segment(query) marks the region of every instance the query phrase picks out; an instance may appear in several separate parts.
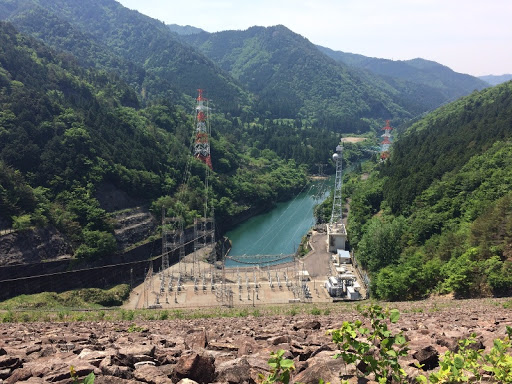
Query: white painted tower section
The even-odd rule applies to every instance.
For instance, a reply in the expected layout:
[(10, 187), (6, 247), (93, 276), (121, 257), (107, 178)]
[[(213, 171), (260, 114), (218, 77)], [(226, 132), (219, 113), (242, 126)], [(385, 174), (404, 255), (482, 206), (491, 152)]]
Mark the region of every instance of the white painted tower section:
[(332, 158), (336, 165), (336, 172), (333, 205), (330, 223), (327, 226), (328, 252), (337, 252), (338, 248), (344, 250), (347, 236), (345, 225), (344, 225), (342, 220), (343, 216), (342, 185), (342, 159), (343, 147), (339, 144), (336, 148), (336, 153), (333, 154)]

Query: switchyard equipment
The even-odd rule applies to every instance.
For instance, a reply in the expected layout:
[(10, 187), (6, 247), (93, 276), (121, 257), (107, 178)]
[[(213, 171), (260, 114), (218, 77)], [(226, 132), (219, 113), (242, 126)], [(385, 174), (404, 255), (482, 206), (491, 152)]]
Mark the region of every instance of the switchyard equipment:
[(342, 179), (343, 175), (342, 162), (343, 146), (338, 145), (335, 152), (332, 157), (336, 165), (336, 172), (334, 190), (334, 194), (332, 212), (330, 221), (327, 227), (327, 239), (329, 252), (335, 252), (339, 249), (345, 249), (345, 245), (347, 234), (345, 226), (343, 222), (343, 212), (342, 189)]

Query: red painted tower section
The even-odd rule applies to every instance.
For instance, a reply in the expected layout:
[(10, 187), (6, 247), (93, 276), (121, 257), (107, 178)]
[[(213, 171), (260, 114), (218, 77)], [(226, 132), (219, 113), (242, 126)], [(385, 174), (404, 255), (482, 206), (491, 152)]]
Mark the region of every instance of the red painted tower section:
[(390, 121), (386, 119), (386, 126), (381, 129), (384, 130), (384, 134), (382, 135), (383, 139), (381, 143), (381, 159), (383, 160), (388, 159), (390, 155), (389, 150), (392, 143), (392, 139), (391, 130), (393, 129), (390, 125)]
[(211, 169), (213, 169), (211, 159), (209, 137), (210, 133), (208, 121), (208, 106), (204, 103), (208, 101), (203, 96), (203, 89), (198, 89), (199, 94), (196, 100), (197, 101), (196, 112), (197, 112), (196, 119), (196, 133), (194, 151), (194, 156), (206, 164)]

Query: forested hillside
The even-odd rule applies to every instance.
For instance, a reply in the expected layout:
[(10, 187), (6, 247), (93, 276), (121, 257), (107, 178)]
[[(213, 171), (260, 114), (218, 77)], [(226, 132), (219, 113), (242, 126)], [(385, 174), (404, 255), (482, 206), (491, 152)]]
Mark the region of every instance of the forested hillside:
[(205, 32), (202, 29), (188, 25), (186, 26), (182, 26), (175, 24), (171, 24), (167, 26), (171, 31), (179, 35), (187, 35), (194, 34), (202, 32)]
[(71, 53), (79, 58), (82, 64), (98, 66), (128, 75), (125, 80), (137, 89), (141, 98), (150, 100), (165, 96), (170, 102), (180, 102), (181, 93), (194, 98), (198, 88), (208, 89), (211, 97), (219, 108), (226, 112), (239, 113), (241, 107), (249, 103), (249, 96), (233, 80), (229, 75), (225, 74), (207, 58), (178, 42), (175, 35), (165, 24), (134, 11), (128, 9), (113, 0), (91, 0), (77, 1), (55, 0), (12, 0), (7, 3), (0, 4), (0, 19), (11, 21), (22, 31), (34, 35), (54, 47)]
[(360, 262), (371, 273), (373, 294), (379, 298), (394, 300), (421, 298), (429, 294), (453, 292), (459, 296), (512, 295), (512, 142), (512, 82), (472, 94), (437, 110), (414, 125), (394, 143), (391, 159), (371, 167), (368, 178), (353, 177), (345, 186), (352, 199), (349, 227), (350, 241)]
[[(191, 162), (189, 187), (178, 202), (175, 193), (184, 179), (185, 164), (190, 158), (189, 148), (193, 124), (191, 117), (178, 107), (164, 103), (154, 103), (140, 109), (135, 92), (124, 82), (111, 73), (80, 67), (70, 55), (58, 54), (34, 39), (18, 33), (10, 24), (0, 23), (0, 221), (2, 228), (11, 227), (21, 230), (35, 226), (55, 226), (68, 236), (74, 246), (76, 257), (103, 257), (114, 251), (116, 246), (112, 233), (112, 224), (95, 195), (102, 183), (111, 183), (119, 190), (152, 205), (157, 215), (163, 205), (173, 214), (177, 205), (184, 204), (187, 220), (191, 221), (202, 208), (202, 179), (205, 165), (198, 161)], [(213, 196), (217, 217), (221, 221), (234, 214), (255, 207), (268, 206), (287, 198), (307, 182), (305, 168), (290, 160), (282, 160), (271, 150), (260, 150), (248, 146), (236, 147), (215, 130), (212, 140), (213, 167), (218, 172), (213, 175)]]
[(317, 46), (320, 51), (337, 61), (358, 68), (363, 69), (388, 78), (400, 79), (405, 81), (423, 85), (426, 91), (442, 99), (438, 106), (443, 102), (451, 101), (457, 98), (468, 94), (475, 90), (480, 90), (487, 87), (488, 83), (478, 78), (465, 74), (457, 73), (445, 66), (435, 62), (418, 58), (410, 60), (392, 60), (368, 57), (362, 55), (332, 50), (328, 48)]
[[(11, 22), (20, 30), (42, 40), (52, 47), (72, 54), (83, 65), (116, 73), (136, 91), (142, 104), (165, 98), (167, 102), (191, 108), (197, 88), (207, 89), (213, 106), (232, 124), (237, 124), (233, 117), (241, 118), (243, 123), (250, 123), (256, 119), (299, 119), (302, 124), (313, 125), (341, 132), (364, 132), (379, 126), (384, 119), (391, 119), (397, 123), (437, 107), (450, 97), (462, 95), (474, 89), (462, 88), (458, 82), (445, 81), (441, 88), (406, 78), (383, 76), (351, 67), (335, 61), (323, 54), (306, 39), (282, 26), (266, 28), (254, 27), (244, 31), (228, 31), (210, 34), (193, 27), (169, 26), (127, 8), (112, 0), (86, 0), (79, 2), (60, 0), (11, 0), (0, 5), (0, 18)], [(204, 55), (191, 48), (187, 44), (197, 47)], [(174, 31), (187, 35), (180, 37)]]
[(253, 27), (243, 31), (227, 31), (215, 33), (201, 33), (183, 36), (182, 40), (191, 44), (221, 66), (250, 90), (259, 96), (258, 111), (269, 111), (272, 116), (288, 116), (314, 117), (330, 128), (338, 125), (342, 130), (367, 129), (367, 120), (389, 118), (399, 121), (434, 108), (445, 102), (447, 98), (440, 90), (419, 82), (404, 81), (398, 77), (388, 79), (370, 72), (364, 72), (335, 61), (319, 51), (317, 47), (306, 39), (282, 26), (268, 27)]
[(492, 85), (496, 85), (512, 80), (512, 74), (505, 74), (501, 75), (493, 75), (479, 76), (480, 79)]

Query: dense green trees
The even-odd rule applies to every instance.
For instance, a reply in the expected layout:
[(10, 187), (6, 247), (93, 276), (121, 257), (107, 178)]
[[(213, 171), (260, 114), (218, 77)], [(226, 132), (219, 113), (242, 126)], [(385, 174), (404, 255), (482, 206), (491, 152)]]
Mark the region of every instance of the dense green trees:
[(430, 101), (432, 109), (440, 105), (440, 99), (446, 102), (454, 100), (475, 90), (479, 90), (489, 86), (481, 79), (465, 74), (457, 73), (447, 67), (435, 62), (418, 58), (410, 60), (393, 60), (367, 57), (362, 55), (332, 50), (328, 48), (318, 46), (319, 50), (335, 60), (357, 68), (363, 69), (383, 76), (385, 81), (407, 94), (407, 88), (414, 91), (409, 95), (414, 99), (408, 102), (415, 103), (414, 98), (423, 98), (422, 104), (427, 106)]
[[(10, 25), (0, 22), (0, 69), (2, 84), (0, 91), (0, 202), (2, 227), (11, 226), (21, 230), (36, 226), (54, 225), (67, 235), (75, 247), (75, 256), (82, 258), (106, 257), (116, 249), (112, 223), (97, 197), (97, 190), (104, 183), (110, 183), (128, 194), (161, 210), (163, 204), (170, 212), (184, 214), (189, 222), (202, 213), (205, 165), (190, 157), (190, 145), (194, 126), (191, 116), (181, 109), (166, 102), (150, 102), (143, 109), (126, 94), (134, 93), (122, 80), (105, 72), (82, 68), (69, 56), (58, 54), (36, 41), (20, 34)], [(272, 206), (275, 202), (289, 198), (306, 183), (307, 164), (322, 156), (320, 145), (309, 145), (306, 152), (293, 152), (298, 130), (292, 123), (276, 122), (275, 126), (290, 133), (289, 143), (281, 140), (279, 145), (273, 144), (273, 137), (250, 136), (251, 129), (265, 130), (258, 122), (242, 125), (237, 118), (213, 114), (212, 121), (215, 127), (211, 142), (214, 167), (211, 183), (213, 189), (210, 197), (221, 221), (255, 206)], [(239, 129), (229, 130), (235, 120)], [(332, 137), (325, 133), (324, 141)], [(268, 148), (275, 147), (279, 154)], [(269, 128), (275, 123), (267, 122)]]
[(192, 106), (190, 96), (195, 97), (198, 88), (209, 89), (209, 95), (222, 110), (236, 113), (242, 105), (247, 105), (249, 101), (248, 94), (234, 81), (204, 56), (184, 46), (175, 37), (165, 24), (124, 7), (120, 4), (110, 0), (71, 2), (64, 0), (40, 1), (11, 1), (8, 7), (0, 7), (0, 19), (11, 21), (22, 31), (42, 39), (54, 48), (70, 53), (78, 59), (81, 65), (106, 70), (117, 74), (135, 89), (143, 100), (153, 100), (163, 98), (182, 105)]
[(319, 52), (317, 48), (306, 39), (281, 25), (273, 27), (252, 27), (245, 31), (227, 31), (210, 34), (205, 32), (181, 37), (185, 41), (197, 48), (244, 85), (259, 98), (255, 107), (257, 112), (272, 118), (284, 117), (293, 119), (297, 116), (317, 122), (331, 130), (342, 132), (355, 132), (362, 133), (368, 130), (370, 126), (361, 117), (371, 118), (400, 117), (408, 116), (408, 112), (394, 99), (394, 92), (388, 84), (384, 86), (377, 80), (362, 76), (356, 71), (335, 62)]
[(472, 157), (487, 149), (497, 140), (506, 140), (512, 136), (512, 101), (510, 97), (511, 82), (501, 86), (487, 89), (463, 98), (433, 112), (417, 123), (393, 145), (393, 158), (382, 170), (383, 174), (389, 177), (384, 188), (385, 197), (394, 212), (401, 213), (410, 207), (415, 197), (428, 187), (434, 180), (439, 179), (448, 172), (456, 171)]
[(510, 240), (512, 233), (512, 143), (507, 140), (511, 135), (512, 82), (470, 96), (436, 111), (416, 124), (395, 144), (390, 161), (375, 165), (374, 169), (364, 181), (353, 177), (351, 213), (349, 225), (349, 236), (360, 261), (372, 273), (372, 289), (375, 296), (392, 300), (423, 297), (433, 292), (445, 293), (452, 292), (459, 296), (508, 295), (512, 293)]

